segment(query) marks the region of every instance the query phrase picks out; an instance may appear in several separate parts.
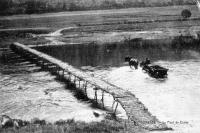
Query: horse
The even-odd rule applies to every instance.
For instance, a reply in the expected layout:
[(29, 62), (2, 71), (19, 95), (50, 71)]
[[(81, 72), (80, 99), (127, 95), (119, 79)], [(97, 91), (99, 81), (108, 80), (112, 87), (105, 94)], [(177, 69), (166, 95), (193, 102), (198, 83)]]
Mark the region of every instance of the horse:
[(125, 62), (129, 62), (129, 65), (131, 69), (132, 67), (133, 65), (135, 69), (139, 69), (138, 68), (139, 61), (138, 60), (133, 58), (133, 57), (128, 56), (126, 57), (125, 58)]
[(0, 118), (0, 129), (3, 128), (10, 128), (14, 127), (15, 128), (19, 128), (25, 126), (29, 124), (29, 122), (20, 120), (21, 119), (11, 119), (9, 116), (5, 115), (1, 115)]
[(6, 115), (2, 115), (0, 118), (0, 128), (4, 128), (13, 127), (14, 125), (13, 121), (10, 117)]
[(150, 61), (147, 57), (146, 60), (141, 62), (140, 65), (142, 67), (146, 66), (152, 63)]

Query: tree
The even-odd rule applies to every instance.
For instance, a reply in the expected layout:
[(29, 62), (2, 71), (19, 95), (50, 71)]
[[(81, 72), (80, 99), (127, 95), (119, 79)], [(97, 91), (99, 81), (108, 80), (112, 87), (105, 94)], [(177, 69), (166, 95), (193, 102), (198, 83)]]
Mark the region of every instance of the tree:
[(13, 3), (12, 4), (12, 0), (0, 0), (0, 11), (4, 11), (10, 8), (11, 8)]
[(190, 11), (191, 10), (185, 9), (181, 12), (182, 17), (185, 19), (190, 18), (192, 14)]

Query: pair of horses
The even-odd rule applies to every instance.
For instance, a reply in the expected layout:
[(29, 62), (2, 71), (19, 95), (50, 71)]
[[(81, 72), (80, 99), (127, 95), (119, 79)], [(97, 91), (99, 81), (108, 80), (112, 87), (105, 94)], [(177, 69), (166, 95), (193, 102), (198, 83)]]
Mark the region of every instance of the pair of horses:
[(125, 58), (125, 62), (128, 62), (131, 69), (132, 67), (132, 66), (136, 69), (138, 69), (139, 63), (141, 67), (145, 66), (151, 63), (150, 62), (150, 61), (147, 57), (145, 61), (142, 61), (140, 64), (138, 60), (132, 57), (128, 56), (126, 57)]
[(138, 69), (139, 61), (138, 60), (133, 58), (129, 56), (125, 57), (125, 62), (128, 62), (130, 67), (131, 69), (132, 67), (132, 66), (136, 69)]

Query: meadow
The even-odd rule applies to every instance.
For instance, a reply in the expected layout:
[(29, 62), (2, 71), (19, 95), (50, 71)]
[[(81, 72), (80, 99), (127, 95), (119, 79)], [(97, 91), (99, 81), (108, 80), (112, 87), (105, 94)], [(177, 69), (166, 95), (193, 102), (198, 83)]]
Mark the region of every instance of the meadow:
[(128, 8), (133, 7), (150, 7), (161, 6), (182, 5), (186, 4), (188, 5), (195, 4), (195, 1), (185, 0), (164, 0), (160, 1), (154, 0), (139, 0), (141, 1), (135, 0), (45, 0), (41, 1), (37, 0), (1, 0), (0, 3), (0, 15), (4, 15), (23, 14), (44, 13), (49, 12), (72, 11), (93, 10), (112, 9)]

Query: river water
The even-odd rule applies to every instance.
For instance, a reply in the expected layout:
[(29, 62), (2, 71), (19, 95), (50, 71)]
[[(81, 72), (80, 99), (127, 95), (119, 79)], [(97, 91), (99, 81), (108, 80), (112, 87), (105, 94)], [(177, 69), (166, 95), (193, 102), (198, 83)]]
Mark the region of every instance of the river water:
[[(68, 88), (65, 83), (63, 83), (57, 80), (56, 76), (51, 75), (49, 72), (46, 72), (39, 67), (21, 58), (16, 55), (12, 53), (8, 55), (11, 57), (6, 63), (0, 60), (0, 102), (1, 100), (0, 107), (0, 114), (4, 114), (17, 119), (30, 120), (34, 118), (44, 119), (50, 122), (54, 122), (60, 120), (66, 120), (71, 119), (88, 122), (95, 121), (101, 121), (104, 117), (106, 112), (102, 110), (95, 108), (91, 106), (92, 104), (88, 101), (84, 101), (76, 97), (76, 92)], [(99, 113), (99, 117), (95, 117), (94, 112)]]
[[(140, 99), (153, 115), (157, 116), (158, 119), (167, 123), (170, 127), (174, 128), (175, 132), (197, 132), (200, 128), (200, 81), (200, 52), (195, 48), (190, 48), (176, 49), (162, 46), (145, 48), (146, 49), (136, 48), (129, 44), (108, 44), (106, 45), (77, 45), (55, 46), (44, 47), (36, 48), (39, 50), (49, 54), (63, 61), (71, 64), (94, 76), (102, 79), (132, 92)], [(140, 60), (140, 61), (148, 57), (150, 58), (153, 64), (157, 64), (169, 69), (168, 74), (168, 78), (160, 80), (152, 78), (148, 74), (143, 72), (140, 67), (138, 70), (130, 69), (124, 61), (125, 55), (130, 55)]]

